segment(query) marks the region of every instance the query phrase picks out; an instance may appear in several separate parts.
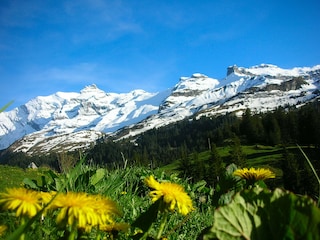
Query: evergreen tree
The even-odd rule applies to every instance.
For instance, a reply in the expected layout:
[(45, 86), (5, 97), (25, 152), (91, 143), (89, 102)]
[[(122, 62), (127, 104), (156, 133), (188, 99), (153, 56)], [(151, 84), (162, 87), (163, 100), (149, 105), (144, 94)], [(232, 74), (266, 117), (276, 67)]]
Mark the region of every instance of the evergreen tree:
[(240, 128), (241, 134), (245, 135), (249, 143), (255, 143), (257, 138), (258, 133), (258, 129), (257, 129), (255, 124), (254, 123), (253, 118), (251, 114), (251, 110), (248, 107), (244, 113), (242, 117), (242, 122), (241, 120)]
[(211, 150), (210, 157), (208, 160), (208, 167), (206, 173), (206, 179), (209, 184), (213, 186), (220, 180), (220, 178), (224, 172), (224, 165), (221, 156), (220, 156), (216, 146), (217, 145), (213, 144), (211, 146)]
[(281, 133), (280, 128), (278, 122), (273, 113), (270, 113), (266, 115), (265, 120), (265, 125), (267, 141), (267, 144), (269, 144), (273, 146), (281, 143)]
[(242, 148), (240, 141), (240, 140), (236, 135), (233, 139), (230, 152), (230, 158), (231, 162), (235, 164), (239, 167), (244, 167), (246, 163), (246, 155), (243, 153)]
[(283, 159), (281, 164), (281, 168), (283, 172), (283, 184), (285, 189), (292, 191), (296, 193), (300, 192), (301, 188), (301, 177), (299, 169), (299, 165), (297, 159), (293, 153), (289, 152), (287, 148), (284, 148), (283, 157)]
[(194, 182), (196, 182), (204, 179), (206, 170), (205, 167), (204, 161), (203, 160), (199, 158), (199, 156), (198, 152), (194, 152), (192, 155), (193, 163), (193, 177), (192, 175)]
[(180, 172), (180, 176), (184, 178), (192, 177), (193, 175), (193, 167), (190, 159), (188, 155), (187, 150), (186, 143), (184, 142), (180, 149), (180, 157), (178, 169)]

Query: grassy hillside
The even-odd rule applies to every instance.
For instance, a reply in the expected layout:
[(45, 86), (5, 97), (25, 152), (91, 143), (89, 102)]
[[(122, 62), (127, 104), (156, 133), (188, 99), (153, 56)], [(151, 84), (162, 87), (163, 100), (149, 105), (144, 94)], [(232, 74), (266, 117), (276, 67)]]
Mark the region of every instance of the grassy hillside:
[(5, 188), (18, 187), (19, 187), (23, 186), (23, 182), (24, 178), (34, 179), (40, 182), (41, 180), (41, 176), (44, 176), (44, 173), (46, 169), (41, 168), (39, 169), (22, 169), (22, 168), (3, 165), (0, 165), (0, 189), (1, 193)]
[[(282, 172), (280, 168), (280, 161), (283, 157), (283, 148), (280, 146), (271, 147), (273, 146), (253, 145), (249, 145), (247, 146), (242, 146), (243, 153), (245, 154), (247, 160), (246, 163), (247, 167), (262, 167), (271, 168), (276, 174), (279, 179), (282, 176)], [(0, 165), (0, 191), (7, 187), (21, 186), (24, 178), (34, 179), (41, 183), (41, 176), (44, 176), (44, 172), (48, 169), (41, 168), (37, 170), (29, 169), (22, 169), (22, 168)], [(169, 174), (176, 173), (179, 165), (179, 160), (177, 160), (160, 168), (160, 170), (165, 172)], [(231, 148), (229, 145), (224, 147), (218, 147), (217, 149), (224, 162), (228, 162), (230, 154)], [(205, 151), (198, 154), (199, 160), (205, 161), (210, 158), (210, 151)], [(290, 150), (297, 150), (297, 147), (291, 147)], [(192, 153), (189, 157), (192, 162)], [(308, 148), (305, 148), (305, 151), (308, 152)]]
[[(279, 146), (274, 147), (270, 146), (256, 145), (251, 145), (247, 146), (242, 146), (243, 153), (245, 154), (247, 160), (245, 165), (248, 167), (268, 167), (278, 172), (278, 176), (282, 176), (281, 170), (277, 167), (279, 167), (279, 162), (282, 158), (283, 148)], [(229, 160), (231, 148), (229, 145), (224, 147), (218, 147), (217, 149), (220, 155), (224, 162), (230, 162)], [(171, 172), (175, 172), (179, 165), (179, 160), (177, 160), (172, 163), (165, 166), (161, 167), (162, 170)], [(198, 154), (198, 158), (203, 161), (207, 161), (210, 157), (210, 151), (204, 151)], [(189, 157), (192, 162), (192, 153)]]
[[(250, 214), (251, 208), (241, 210), (241, 214), (233, 214), (234, 208), (238, 208), (239, 204), (232, 205), (232, 199), (235, 198), (238, 191), (247, 188), (254, 191), (248, 195), (237, 196), (253, 207), (269, 208), (271, 199), (283, 197), (283, 201), (274, 202), (275, 206), (262, 212), (277, 211), (269, 216), (256, 214), (255, 218), (261, 218), (261, 222), (269, 222), (270, 218), (278, 215), (278, 210), (302, 201), (306, 209), (285, 208), (286, 214), (281, 213), (282, 219), (275, 218), (271, 221), (287, 221), (286, 216), (299, 216), (297, 222), (303, 222), (312, 214), (319, 214), (319, 218), (312, 218), (320, 222), (320, 211), (309, 198), (298, 199), (302, 196), (289, 195), (283, 191), (278, 189), (275, 194), (267, 191), (262, 194), (262, 199), (254, 197), (258, 188), (249, 187), (244, 179), (240, 179), (232, 174), (236, 170), (234, 166), (225, 169), (224, 175), (219, 182), (220, 186), (211, 186), (202, 181), (193, 182), (178, 176), (179, 160), (158, 169), (150, 169), (146, 167), (129, 166), (110, 170), (84, 164), (84, 159), (67, 174), (57, 174), (49, 169), (24, 170), (16, 167), (0, 166), (0, 192), (7, 187), (21, 187), (24, 178), (36, 180), (37, 184), (29, 181), (29, 186), (43, 197), (48, 190), (52, 194), (59, 192), (58, 196), (65, 197), (59, 204), (63, 209), (75, 207), (77, 213), (85, 217), (81, 221), (91, 221), (93, 214), (86, 218), (86, 211), (91, 211), (97, 207), (96, 205), (90, 210), (90, 202), (98, 200), (100, 210), (101, 197), (108, 197), (108, 203), (115, 202), (119, 212), (114, 220), (116, 225), (111, 225), (115, 227), (125, 223), (130, 226), (128, 232), (119, 232), (114, 230), (101, 233), (99, 228), (85, 233), (82, 229), (70, 228), (66, 221), (58, 223), (59, 210), (55, 209), (46, 213), (43, 221), (36, 221), (21, 233), (28, 239), (62, 239), (62, 237), (70, 239), (101, 239), (99, 235), (115, 239), (203, 239), (198, 237), (202, 234), (209, 236), (218, 232), (216, 228), (207, 228), (220, 221), (214, 221), (214, 217), (219, 217), (219, 209), (223, 208), (231, 215), (224, 224), (223, 228), (234, 222), (245, 222), (250, 225), (247, 229), (258, 227), (248, 219), (240, 219), (246, 214)], [(283, 149), (279, 147), (255, 146), (243, 146), (242, 150), (246, 157), (247, 167), (264, 167), (272, 169), (276, 174), (278, 179), (282, 178), (280, 163), (283, 157)], [(16, 228), (21, 224), (10, 211), (0, 213), (0, 230), (3, 225), (8, 228), (4, 236), (9, 236), (15, 240)], [(224, 162), (229, 162), (231, 147), (219, 147), (218, 151)], [(186, 207), (188, 195), (192, 201), (192, 210), (185, 215), (179, 210), (179, 205)], [(287, 233), (276, 228), (282, 224), (275, 224), (272, 229), (262, 229), (263, 234), (280, 231), (283, 240)], [(198, 152), (198, 160), (205, 162), (210, 158), (210, 151)], [(18, 198), (18, 201), (34, 201), (24, 193), (12, 196)], [(300, 230), (315, 236), (319, 233), (314, 229), (307, 229)], [(153, 203), (151, 199), (160, 194), (168, 194), (169, 198), (163, 196)], [(299, 228), (301, 225), (292, 225), (289, 221), (286, 229)], [(253, 202), (257, 200), (269, 203), (260, 206)], [(155, 182), (145, 182), (150, 176), (154, 176)], [(46, 185), (42, 184), (42, 177), (46, 177)], [(266, 187), (270, 185), (268, 181), (266, 185), (260, 185)], [(230, 239), (229, 235), (221, 239)], [(66, 191), (71, 194), (66, 197)], [(308, 212), (308, 216), (305, 216), (304, 212)], [(67, 220), (67, 215), (62, 218)], [(76, 216), (73, 221), (78, 221)], [(302, 210), (302, 214), (296, 212)], [(245, 233), (250, 236), (251, 232)], [(297, 150), (294, 146), (292, 150)], [(168, 199), (172, 203), (167, 203)], [(232, 229), (238, 234), (237, 230)], [(276, 204), (285, 204), (280, 206)], [(190, 157), (192, 161), (192, 153)]]

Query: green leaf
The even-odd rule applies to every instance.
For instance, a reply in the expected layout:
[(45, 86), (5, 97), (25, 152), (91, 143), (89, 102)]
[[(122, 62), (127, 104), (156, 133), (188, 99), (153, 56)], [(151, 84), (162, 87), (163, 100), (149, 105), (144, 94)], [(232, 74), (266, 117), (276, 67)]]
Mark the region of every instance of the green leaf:
[(219, 209), (215, 215), (214, 221), (219, 224), (215, 224), (215, 230), (219, 239), (250, 239), (250, 235), (252, 231), (253, 226), (251, 220), (250, 213), (247, 211), (246, 206), (244, 199), (239, 198), (236, 204), (231, 204), (227, 207), (223, 207)]
[[(272, 192), (268, 190), (260, 188), (255, 188), (250, 190), (242, 191), (236, 194), (233, 200), (230, 204), (217, 208), (214, 214), (214, 223), (211, 229), (205, 232), (203, 239), (254, 239), (262, 240), (266, 239), (319, 239), (320, 233), (320, 210), (311, 199), (305, 196), (299, 196), (289, 192), (278, 189)], [(210, 236), (217, 236), (211, 238)]]
[(137, 227), (141, 229), (143, 232), (147, 232), (152, 225), (155, 221), (157, 217), (160, 204), (160, 203), (162, 200), (162, 198), (160, 198), (149, 207), (148, 210), (141, 214), (135, 221), (132, 225), (133, 227)]
[(55, 181), (55, 187), (56, 191), (60, 192), (64, 190), (66, 187), (66, 181), (64, 179), (60, 178), (56, 178)]
[(95, 174), (94, 175), (90, 177), (90, 184), (95, 186), (96, 184), (102, 180), (105, 176), (105, 170), (101, 168), (99, 169), (97, 169)]
[(32, 180), (28, 178), (24, 178), (23, 180), (23, 184), (28, 187), (35, 190), (39, 190), (39, 185), (38, 187), (37, 182), (36, 180)]

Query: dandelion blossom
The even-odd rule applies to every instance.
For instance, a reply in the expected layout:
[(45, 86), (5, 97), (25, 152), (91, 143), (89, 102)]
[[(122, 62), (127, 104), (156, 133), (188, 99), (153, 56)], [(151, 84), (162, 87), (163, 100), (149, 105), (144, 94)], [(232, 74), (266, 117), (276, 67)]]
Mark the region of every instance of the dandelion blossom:
[(110, 223), (112, 224), (108, 224), (102, 225), (100, 226), (99, 229), (106, 232), (112, 232), (127, 231), (129, 229), (130, 225), (126, 223)]
[(241, 168), (243, 169), (238, 169), (235, 171), (234, 171), (233, 175), (238, 176), (242, 178), (250, 181), (254, 181), (263, 180), (271, 178), (275, 178), (275, 175), (271, 170), (263, 168), (259, 168), (257, 169), (253, 168), (247, 169), (249, 168)]
[(10, 189), (6, 189), (6, 193), (0, 193), (0, 205), (4, 208), (2, 209), (15, 211), (17, 217), (18, 216), (27, 216), (31, 218), (32, 217), (36, 215), (37, 213), (41, 208), (40, 196), (38, 192), (31, 190), (30, 190), (23, 188), (12, 188)]
[(113, 222), (112, 216), (119, 213), (114, 202), (106, 198), (99, 196), (91, 196), (85, 193), (77, 193), (69, 192), (65, 194), (58, 194), (56, 198), (53, 201), (50, 206), (51, 209), (61, 209), (57, 216), (57, 224), (66, 223), (70, 226), (76, 225), (78, 229), (79, 228), (88, 229), (88, 227), (100, 225)]
[(162, 197), (164, 202), (166, 205), (166, 209), (173, 211), (175, 208), (176, 205), (178, 209), (178, 212), (184, 215), (188, 214), (189, 212), (193, 210), (192, 201), (191, 199), (184, 190), (182, 186), (178, 184), (166, 182), (162, 183), (157, 182), (154, 178), (153, 176), (150, 176), (145, 179), (145, 183), (151, 188), (155, 190), (150, 192), (150, 197), (151, 196), (153, 203)]
[(7, 226), (5, 225), (0, 225), (0, 236), (4, 235), (5, 231), (7, 230)]
[(114, 216), (120, 216), (121, 214), (117, 207), (116, 203), (110, 199), (103, 197), (99, 195), (93, 195), (89, 197), (92, 198), (92, 206), (94, 210), (100, 217), (103, 223), (106, 224), (113, 223), (114, 221)]
[(58, 194), (49, 207), (51, 209), (60, 209), (56, 219), (58, 224), (66, 223), (71, 226), (76, 224), (78, 228), (84, 228), (88, 225), (96, 225), (100, 223), (100, 219), (99, 217), (92, 207), (92, 203), (90, 199), (87, 194), (83, 193), (77, 193), (69, 192), (65, 194)]

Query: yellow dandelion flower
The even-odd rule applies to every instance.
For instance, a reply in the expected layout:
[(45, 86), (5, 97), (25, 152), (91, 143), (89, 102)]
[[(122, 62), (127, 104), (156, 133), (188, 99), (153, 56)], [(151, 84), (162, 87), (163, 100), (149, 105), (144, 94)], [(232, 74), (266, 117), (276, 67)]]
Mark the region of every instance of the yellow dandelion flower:
[(38, 192), (31, 190), (30, 190), (23, 188), (12, 188), (10, 189), (6, 189), (6, 193), (0, 193), (0, 205), (4, 208), (2, 209), (15, 211), (17, 216), (27, 216), (31, 218), (32, 217), (36, 215), (37, 213), (41, 208), (40, 196)]
[(78, 228), (86, 228), (89, 224), (94, 226), (102, 223), (100, 216), (95, 212), (95, 208), (92, 207), (92, 199), (85, 193), (77, 193), (69, 192), (64, 194), (58, 194), (49, 207), (51, 209), (60, 209), (56, 220), (58, 224), (65, 223), (65, 222), (70, 226), (76, 224)]
[(61, 209), (57, 216), (57, 223), (60, 224), (65, 222), (71, 226), (77, 224), (78, 228), (86, 229), (90, 229), (92, 225), (95, 226), (113, 222), (113, 215), (121, 215), (115, 203), (111, 200), (103, 197), (99, 195), (89, 195), (85, 193), (77, 193), (69, 192), (65, 194), (58, 194), (49, 207), (49, 208), (54, 209)]
[(271, 178), (275, 178), (275, 174), (270, 170), (269, 169), (261, 168), (256, 169), (251, 167), (250, 169), (246, 168), (238, 169), (235, 171), (234, 171), (233, 175), (238, 176), (242, 178), (250, 181), (254, 181), (263, 180)]
[(129, 229), (130, 225), (126, 223), (113, 223), (109, 224), (105, 224), (100, 226), (99, 229), (106, 232), (121, 231), (127, 231)]
[(38, 193), (40, 194), (41, 203), (42, 201), (43, 205), (48, 204), (51, 200), (57, 193), (53, 191), (51, 192), (42, 192)]
[(5, 225), (0, 225), (0, 236), (2, 236), (5, 232), (7, 230), (7, 226)]
[(101, 219), (104, 224), (112, 223), (114, 222), (113, 217), (116, 216), (120, 216), (121, 214), (117, 207), (116, 203), (110, 199), (103, 197), (99, 195), (94, 195), (89, 197), (92, 198), (92, 206), (95, 212), (99, 215)]
[(151, 197), (153, 202), (157, 201), (158, 199), (162, 197), (164, 202), (166, 205), (168, 210), (173, 211), (175, 208), (176, 205), (178, 209), (178, 212), (184, 215), (188, 214), (188, 213), (194, 209), (192, 205), (192, 201), (191, 199), (184, 190), (182, 186), (178, 184), (166, 182), (162, 183), (157, 182), (154, 178), (153, 176), (150, 176), (145, 179), (145, 182), (150, 188), (155, 189), (149, 193)]

